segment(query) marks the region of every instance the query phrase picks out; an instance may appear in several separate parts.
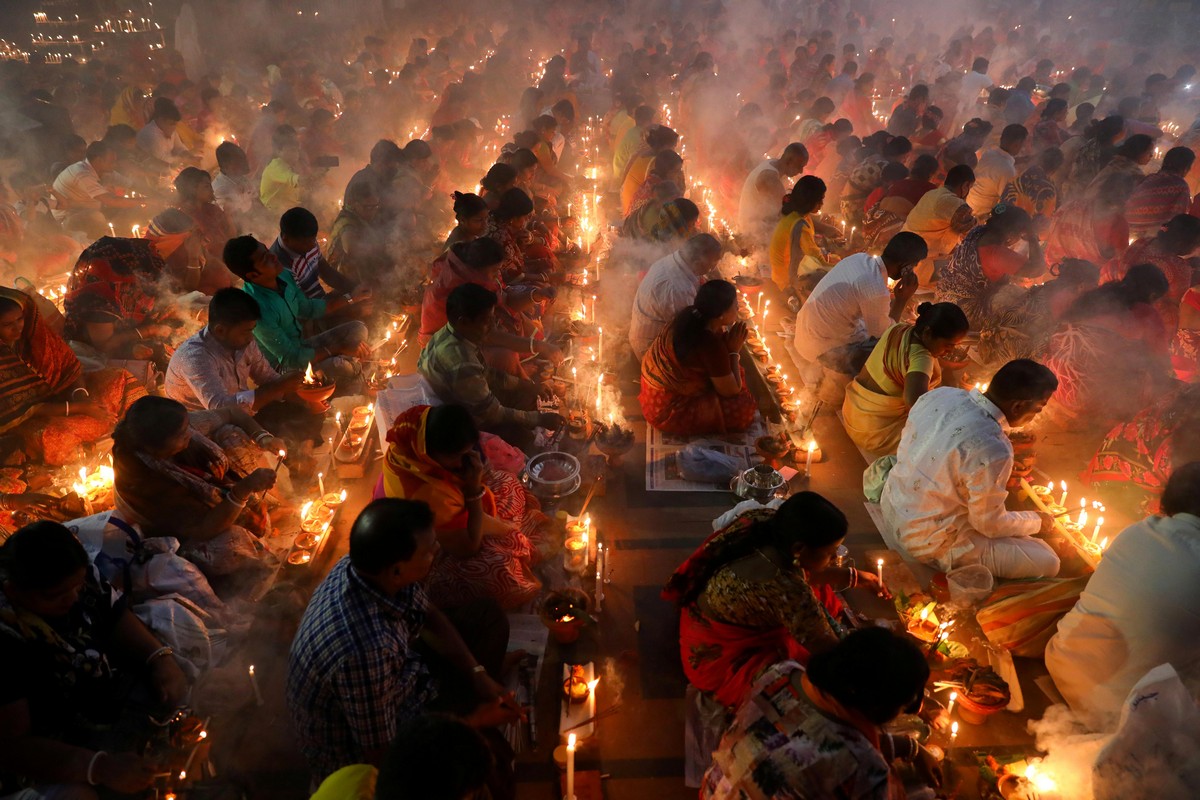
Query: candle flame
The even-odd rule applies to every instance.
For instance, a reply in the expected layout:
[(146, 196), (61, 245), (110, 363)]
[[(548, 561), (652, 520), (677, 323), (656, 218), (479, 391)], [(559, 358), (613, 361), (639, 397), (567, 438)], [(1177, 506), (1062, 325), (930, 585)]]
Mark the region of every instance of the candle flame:
[(253, 676), (255, 673), (255, 666), (252, 664), (248, 667), (249, 675)]
[(600, 680), (599, 678), (595, 678), (595, 679), (587, 682), (589, 693), (594, 692)]
[[(810, 440), (807, 445), (807, 452), (812, 454), (815, 450), (817, 445), (815, 440)], [(882, 560), (879, 561), (882, 563)]]
[(958, 735), (959, 723), (956, 721), (951, 724), (951, 735), (952, 739)]
[(568, 736), (568, 741), (567, 746), (569, 750), (575, 750), (577, 738), (575, 733), (570, 733)]
[(309, 362), (306, 368), (303, 383), (309, 385), (315, 384), (315, 377), (313, 371), (311, 362)]
[[(922, 622), (926, 621), (929, 615), (930, 611), (929, 607), (924, 607), (920, 613), (919, 617)], [(882, 560), (878, 560), (878, 565), (882, 566)]]
[[(312, 506), (314, 501), (309, 500), (302, 506), (300, 514), (302, 519), (306, 519)], [(251, 667), (251, 672), (253, 672), (253, 667)]]
[(207, 738), (208, 734), (206, 730), (201, 730), (198, 735), (198, 738), (202, 740)]
[(1107, 546), (1109, 541), (1109, 537), (1104, 537), (1100, 543), (1099, 547), (1102, 552)]
[(343, 489), (340, 493), (340, 499), (343, 503), (346, 500), (347, 496), (347, 490)]

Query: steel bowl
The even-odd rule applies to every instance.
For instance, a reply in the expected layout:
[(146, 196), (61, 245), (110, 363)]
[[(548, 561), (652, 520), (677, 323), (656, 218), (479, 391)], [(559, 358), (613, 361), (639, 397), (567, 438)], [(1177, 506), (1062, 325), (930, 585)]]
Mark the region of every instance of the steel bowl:
[(526, 464), (525, 475), (530, 490), (536, 495), (544, 497), (556, 497), (568, 495), (579, 488), (581, 466), (577, 458), (567, 453), (555, 451), (538, 454), (530, 458)]

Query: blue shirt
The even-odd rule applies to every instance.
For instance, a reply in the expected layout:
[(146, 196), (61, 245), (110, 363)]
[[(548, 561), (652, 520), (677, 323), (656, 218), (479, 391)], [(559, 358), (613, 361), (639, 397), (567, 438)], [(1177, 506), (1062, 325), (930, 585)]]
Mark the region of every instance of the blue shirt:
[(357, 575), (347, 555), (340, 560), (313, 594), (291, 647), (286, 696), (295, 730), (314, 777), (320, 781), (342, 767), (367, 762), (367, 753), (388, 747), (399, 723), (420, 714), (437, 694), (436, 683), (414, 645), (425, 623), (429, 602), (421, 585), (413, 584), (394, 597), (385, 596)]
[(278, 276), (276, 289), (271, 289), (247, 282), (242, 289), (257, 300), (262, 315), (254, 331), (254, 335), (263, 353), (277, 370), (303, 369), (314, 357), (316, 349), (305, 343), (302, 321), (320, 319), (326, 314), (326, 301), (309, 298), (301, 291), (290, 271), (286, 269)]

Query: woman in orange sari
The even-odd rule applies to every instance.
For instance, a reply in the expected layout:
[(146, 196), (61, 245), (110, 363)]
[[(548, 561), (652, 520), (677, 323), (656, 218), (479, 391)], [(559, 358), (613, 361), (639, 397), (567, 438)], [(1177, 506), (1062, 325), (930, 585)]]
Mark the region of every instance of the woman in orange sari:
[(484, 452), (491, 453), (490, 462), (506, 461), (508, 467), (521, 467), (521, 456), (495, 437), (482, 439), (469, 413), (459, 405), (415, 406), (398, 417), (388, 435), (389, 446), (384, 471), (375, 495), (424, 501), (431, 507), (441, 551), (424, 586), (439, 607), (456, 607), (480, 598), (492, 598), (508, 611), (531, 601), (542, 587), (532, 568), (560, 544), (551, 540), (548, 520), (534, 497), (522, 486), (514, 471), (485, 466)]
[(737, 291), (730, 282), (715, 279), (704, 284), (698, 290), (694, 304), (683, 309), (653, 343), (643, 359), (639, 402), (647, 424), (665, 433), (689, 436), (742, 432), (750, 426), (757, 411), (757, 404), (745, 384), (745, 374), (739, 362), (739, 354), (748, 334), (745, 323), (737, 321)]
[(0, 434), (18, 430), (26, 454), (49, 465), (61, 465), (78, 461), (82, 445), (94, 443), (111, 432), (117, 420), (134, 401), (147, 393), (125, 370), (110, 369), (84, 374), (80, 363), (66, 342), (43, 321), (36, 303), (30, 296), (12, 289), (0, 289)]

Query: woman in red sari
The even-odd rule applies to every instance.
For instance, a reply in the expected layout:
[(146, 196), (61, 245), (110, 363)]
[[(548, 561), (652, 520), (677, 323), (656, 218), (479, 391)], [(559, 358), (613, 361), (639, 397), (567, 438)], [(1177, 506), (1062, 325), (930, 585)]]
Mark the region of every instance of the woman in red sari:
[(738, 356), (748, 334), (745, 323), (737, 321), (737, 292), (732, 284), (721, 279), (704, 283), (698, 290), (694, 304), (684, 308), (654, 342), (643, 358), (639, 402), (647, 424), (665, 433), (687, 436), (740, 432), (749, 428), (757, 411), (757, 404), (745, 384), (745, 376)]
[(78, 461), (81, 446), (93, 443), (108, 435), (129, 405), (147, 393), (125, 370), (105, 369), (84, 375), (79, 361), (66, 342), (43, 321), (36, 302), (29, 296), (13, 289), (0, 289), (0, 433), (18, 431), (26, 454), (49, 465), (62, 465)]
[(760, 673), (772, 664), (789, 659), (807, 663), (809, 653), (830, 649), (845, 632), (835, 618), (841, 607), (832, 587), (842, 589), (861, 584), (879, 593), (885, 593), (875, 574), (830, 565), (849, 528), (845, 516), (836, 506), (818, 494), (806, 491), (794, 495), (776, 509), (764, 508), (746, 512), (708, 538), (671, 576), (661, 595), (681, 608), (680, 647), (685, 676), (699, 690), (712, 693), (726, 707), (737, 708)]
[(377, 495), (425, 501), (431, 508), (441, 550), (424, 585), (436, 605), (453, 608), (483, 597), (492, 598), (508, 610), (529, 602), (541, 590), (541, 584), (532, 567), (560, 546), (551, 535), (549, 520), (513, 472), (487, 466), (483, 454), (493, 452), (492, 463), (501, 455), (520, 466), (522, 458), (494, 436), (483, 441), (469, 413), (458, 405), (437, 406), (415, 406), (398, 417), (388, 435), (389, 446)]
[(1190, 258), (1200, 245), (1200, 219), (1187, 214), (1180, 214), (1171, 219), (1154, 237), (1140, 239), (1131, 244), (1119, 262), (1109, 264), (1102, 277), (1106, 280), (1120, 280), (1134, 264), (1149, 263), (1159, 268), (1167, 279), (1169, 288), (1156, 306), (1169, 332), (1175, 331), (1179, 318), (1180, 304), (1189, 288), (1195, 283), (1194, 272)]
[(1064, 315), (1062, 325), (1049, 341), (1045, 363), (1055, 374), (1060, 384), (1041, 416), (1046, 424), (1068, 429), (1104, 427), (1131, 416), (1162, 392), (1173, 377), (1168, 352), (1170, 337), (1154, 304), (1167, 292), (1168, 284), (1160, 269), (1148, 263), (1132, 267), (1122, 280), (1108, 283), (1079, 297)]
[(1103, 270), (1118, 262), (1129, 246), (1129, 227), (1124, 215), (1125, 205), (1135, 186), (1133, 178), (1126, 173), (1113, 173), (1092, 184), (1079, 197), (1060, 206), (1054, 215), (1047, 235), (1045, 253), (1047, 264), (1055, 265), (1068, 258), (1085, 260), (1098, 265)]

